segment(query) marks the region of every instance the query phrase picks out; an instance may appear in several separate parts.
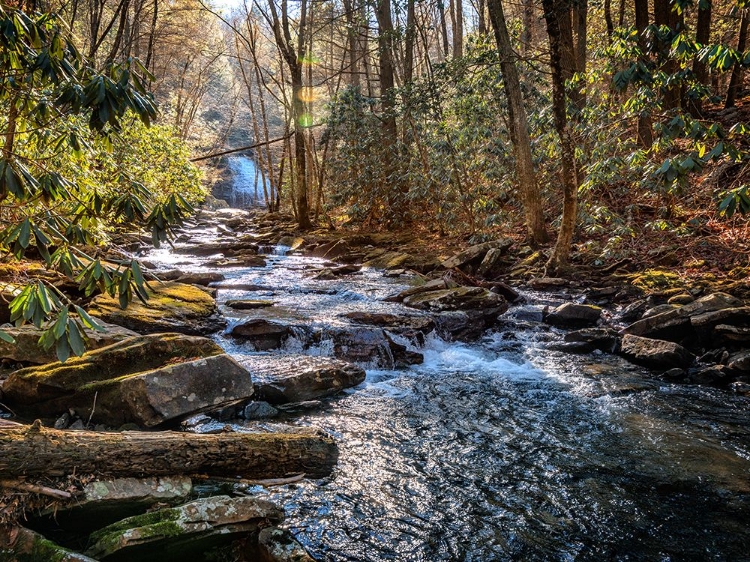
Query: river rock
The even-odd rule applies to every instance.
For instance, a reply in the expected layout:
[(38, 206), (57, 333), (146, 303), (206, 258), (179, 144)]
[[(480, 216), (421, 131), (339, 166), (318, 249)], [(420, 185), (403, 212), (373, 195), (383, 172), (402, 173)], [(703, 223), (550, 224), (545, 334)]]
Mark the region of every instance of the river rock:
[(720, 365), (712, 365), (712, 366), (700, 368), (690, 373), (689, 378), (691, 383), (706, 385), (720, 385), (726, 383), (728, 379), (724, 366)]
[(541, 277), (543, 278), (533, 278), (528, 281), (528, 286), (536, 290), (545, 291), (553, 290), (568, 286), (570, 283), (567, 279), (561, 278)]
[(409, 288), (395, 295), (385, 298), (384, 301), (389, 302), (403, 302), (405, 298), (431, 291), (457, 288), (459, 285), (451, 280), (443, 278), (431, 280), (420, 286)]
[(477, 274), (485, 278), (490, 276), (500, 268), (502, 260), (502, 256), (505, 254), (505, 250), (498, 248), (491, 248), (485, 255), (477, 270)]
[(344, 240), (337, 240), (334, 241), (323, 243), (313, 249), (311, 253), (315, 257), (324, 258), (330, 260), (335, 260), (339, 257), (349, 252), (350, 248), (348, 243)]
[(266, 419), (278, 416), (280, 412), (270, 404), (264, 401), (251, 401), (244, 407), (242, 412), (243, 418), (247, 420)]
[(196, 285), (207, 286), (212, 283), (219, 282), (225, 280), (225, 276), (223, 274), (216, 272), (192, 272), (188, 273), (185, 273), (176, 278), (177, 282)]
[(545, 316), (545, 322), (557, 326), (565, 327), (578, 326), (586, 326), (595, 325), (601, 317), (602, 310), (599, 306), (571, 303), (563, 303)]
[(259, 318), (255, 318), (234, 326), (230, 332), (230, 335), (248, 340), (257, 350), (261, 351), (279, 348), (288, 337), (293, 333), (291, 328), (285, 325)]
[(227, 307), (237, 310), (252, 310), (265, 308), (274, 306), (274, 301), (263, 300), (243, 299), (238, 300), (229, 300), (224, 303)]
[(687, 368), (694, 360), (694, 356), (685, 348), (673, 342), (642, 337), (626, 334), (622, 340), (620, 353), (629, 360), (650, 367), (667, 369), (675, 367)]
[(744, 350), (729, 357), (727, 365), (727, 369), (743, 373), (750, 373), (750, 350)]
[(293, 251), (303, 247), (306, 242), (304, 238), (287, 235), (280, 238), (277, 243), (280, 246), (288, 247), (290, 251)]
[(241, 256), (238, 256), (213, 260), (206, 262), (206, 265), (210, 267), (228, 268), (235, 267), (264, 267), (268, 264), (263, 256), (255, 255), (245, 255)]
[(215, 496), (194, 501), (178, 507), (159, 510), (126, 519), (97, 531), (90, 536), (92, 545), (85, 553), (104, 562), (111, 560), (137, 560), (141, 562), (165, 562), (203, 559), (208, 550), (230, 543), (239, 538), (250, 536), (269, 524), (282, 522), (284, 516), (283, 509), (270, 502), (252, 497), (231, 498), (227, 496)]
[(333, 345), (333, 353), (336, 358), (351, 362), (375, 364), (381, 367), (390, 368), (401, 368), (416, 364), (420, 364), (424, 361), (422, 354), (410, 351), (403, 345), (396, 343), (383, 329), (370, 327), (330, 327), (317, 336), (322, 341), (331, 341)]
[(507, 303), (503, 297), (486, 289), (479, 287), (460, 287), (437, 290), (430, 290), (411, 295), (403, 299), (403, 304), (410, 307), (437, 312), (463, 310), (494, 310), (499, 314), (506, 311), (508, 307)]
[(193, 490), (192, 480), (185, 476), (165, 476), (142, 478), (117, 478), (109, 480), (95, 480), (84, 485), (82, 493), (76, 496), (75, 502), (69, 505), (55, 505), (44, 510), (30, 520), (29, 525), (35, 529), (45, 533), (64, 531), (81, 535), (87, 535), (105, 526), (146, 511), (154, 505), (158, 504), (174, 506), (187, 502)]
[(72, 407), (81, 417), (112, 426), (134, 423), (148, 428), (248, 398), (254, 393), (250, 374), (209, 339), (172, 334), (161, 334), (130, 338), (70, 360), (64, 364), (57, 363), (19, 370), (10, 375), (3, 388), (6, 399), (22, 411), (38, 416), (55, 417)]
[(420, 331), (426, 334), (435, 329), (435, 323), (433, 319), (427, 316), (407, 316), (382, 313), (376, 313), (356, 311), (342, 315), (346, 318), (356, 323), (387, 328), (391, 331), (398, 333), (404, 330), (410, 331), (413, 330)]
[(241, 359), (241, 363), (251, 374), (256, 383), (257, 398), (266, 401), (273, 405), (314, 400), (333, 395), (344, 389), (361, 384), (365, 379), (365, 371), (359, 367), (343, 361), (323, 357), (282, 355), (273, 357), (263, 356), (247, 356)]
[(675, 308), (670, 305), (665, 305), (671, 307), (657, 314), (646, 315), (640, 320), (623, 329), (623, 333), (647, 337), (663, 339), (675, 342), (679, 342), (688, 337), (698, 334), (704, 338), (709, 337), (713, 327), (720, 323), (734, 325), (738, 321), (745, 319), (750, 319), (750, 307), (736, 307), (741, 302), (733, 296), (722, 293), (714, 293), (697, 299), (693, 302)]
[(315, 561), (289, 531), (276, 527), (266, 527), (260, 531), (258, 538), (258, 548), (263, 558), (264, 562), (315, 562)]
[(145, 305), (135, 298), (125, 310), (121, 309), (118, 300), (106, 295), (99, 295), (92, 302), (89, 312), (108, 322), (119, 325), (139, 333), (148, 334), (164, 332), (176, 332), (191, 335), (205, 335), (219, 331), (226, 325), (226, 321), (220, 316), (217, 306), (210, 292), (198, 286), (174, 282), (168, 282), (154, 286), (154, 290), (148, 290), (149, 299)]
[(616, 331), (610, 328), (589, 328), (566, 333), (564, 337), (563, 345), (558, 344), (549, 346), (550, 348), (571, 353), (588, 353), (597, 349), (610, 353), (615, 352), (619, 346), (619, 337)]
[[(0, 358), (27, 363), (42, 364), (58, 361), (54, 347), (49, 350), (43, 350), (38, 344), (42, 331), (31, 325), (26, 325), (20, 328), (7, 328), (3, 330), (15, 339), (15, 345), (0, 340)], [(88, 351), (98, 349), (130, 337), (137, 336), (137, 333), (122, 327), (104, 322), (99, 322), (104, 329), (103, 333), (88, 328), (84, 329)]]
[(11, 562), (95, 562), (98, 561), (83, 554), (72, 551), (62, 547), (49, 540), (40, 534), (22, 527), (0, 528), (0, 560)]
[(174, 253), (179, 254), (199, 256), (211, 256), (219, 254), (226, 254), (230, 252), (237, 252), (239, 251), (251, 253), (257, 253), (259, 249), (257, 242), (254, 238), (242, 237), (237, 237), (230, 240), (215, 242), (196, 241), (196, 243), (183, 247), (178, 247), (172, 250)]
[(737, 346), (750, 347), (750, 327), (742, 327), (725, 324), (719, 324), (715, 326), (713, 335), (716, 343), (720, 344), (724, 344)]
[(513, 239), (499, 239), (501, 240), (492, 241), (472, 246), (458, 253), (442, 262), (442, 266), (447, 269), (460, 268), (472, 263), (473, 262), (479, 263), (486, 255), (489, 251), (494, 249), (499, 250), (501, 254), (506, 252), (513, 244)]

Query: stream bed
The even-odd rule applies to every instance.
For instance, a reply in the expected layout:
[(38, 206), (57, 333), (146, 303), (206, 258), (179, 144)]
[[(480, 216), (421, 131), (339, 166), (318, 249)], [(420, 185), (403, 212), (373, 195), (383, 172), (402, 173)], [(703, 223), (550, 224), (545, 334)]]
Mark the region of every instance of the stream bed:
[[(548, 296), (528, 294), (530, 304), (511, 308), (497, 329), (473, 344), (456, 343), (429, 336), (420, 350), (425, 363), (397, 371), (366, 364), (367, 381), (295, 419), (294, 423), (319, 427), (334, 435), (340, 447), (340, 460), (332, 479), (256, 490), (285, 506), (288, 526), (316, 558), (333, 561), (660, 560), (750, 560), (750, 400), (724, 390), (660, 382), (630, 363), (604, 355), (573, 356), (545, 349), (544, 342), (560, 337), (558, 332), (530, 321)], [(252, 286), (252, 290), (219, 288), (218, 304), (237, 298), (272, 299), (276, 305), (261, 312), (267, 318), (320, 328), (348, 325), (342, 314), (357, 311), (416, 314), (414, 310), (381, 300), (409, 286), (409, 277), (388, 278), (376, 269), (330, 281), (311, 280), (308, 270), (321, 265), (322, 259), (287, 254), (284, 247), (271, 249), (264, 268), (221, 268), (228, 285)], [(218, 343), (239, 360), (261, 354), (271, 361), (279, 354), (331, 354), (325, 340), (309, 348), (292, 337), (281, 351), (258, 353), (241, 341), (217, 334)], [(197, 271), (215, 271), (203, 265), (208, 259), (156, 250), (146, 258), (161, 267)], [(215, 239), (216, 230), (192, 231), (192, 244)], [(221, 307), (231, 325), (245, 318), (242, 312)], [(237, 420), (232, 427), (244, 432), (252, 422)]]

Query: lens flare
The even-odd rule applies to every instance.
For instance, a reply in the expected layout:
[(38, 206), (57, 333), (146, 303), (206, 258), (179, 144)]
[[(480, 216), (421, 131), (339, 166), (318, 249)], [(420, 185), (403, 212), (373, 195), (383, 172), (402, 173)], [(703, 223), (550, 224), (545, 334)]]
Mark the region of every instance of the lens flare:
[(314, 66), (320, 64), (321, 59), (312, 53), (309, 52), (302, 56), (298, 58), (298, 62), (303, 65), (308, 66)]
[(307, 128), (311, 127), (313, 124), (313, 119), (312, 115), (308, 113), (303, 113), (298, 119), (298, 124), (300, 127)]
[(313, 87), (302, 87), (297, 93), (297, 98), (301, 101), (305, 103), (310, 103), (314, 101), (318, 97)]

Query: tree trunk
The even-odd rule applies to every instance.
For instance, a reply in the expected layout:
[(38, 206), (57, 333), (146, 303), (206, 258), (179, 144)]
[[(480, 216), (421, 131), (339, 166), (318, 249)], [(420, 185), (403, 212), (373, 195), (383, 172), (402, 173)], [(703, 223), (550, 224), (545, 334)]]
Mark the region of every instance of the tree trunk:
[(445, 15), (445, 8), (443, 0), (437, 0), (437, 8), (439, 12), (439, 16), (442, 34), (443, 52), (443, 58), (447, 58), (449, 53), (449, 45), (448, 38), (447, 25)]
[(354, 10), (351, 0), (343, 0), (347, 25), (348, 50), (349, 60), (349, 67), (350, 85), (356, 87), (360, 87), (360, 77), (358, 61), (358, 48), (359, 42), (358, 37), (359, 27), (355, 25)]
[(258, 479), (283, 477), (295, 473), (304, 473), (313, 479), (329, 475), (337, 460), (338, 452), (335, 440), (318, 430), (306, 429), (289, 433), (261, 433), (253, 434), (235, 433), (204, 435), (179, 432), (134, 432), (106, 433), (83, 431), (62, 431), (38, 427), (37, 424), (16, 429), (0, 427), (0, 476), (14, 478), (20, 476), (61, 476), (74, 473), (85, 474), (95, 473), (116, 477), (129, 477), (200, 474), (219, 477), (238, 477)]
[(450, 10), (453, 34), (452, 36), (453, 58), (459, 58), (463, 56), (463, 5), (462, 0), (450, 0)]
[[(635, 0), (635, 16), (636, 28), (638, 32), (638, 43), (641, 54), (641, 62), (647, 65), (648, 59), (646, 29), (649, 25), (648, 0)], [(638, 126), (637, 139), (640, 146), (646, 148), (650, 148), (653, 143), (653, 137), (652, 120), (651, 115), (647, 112), (642, 112), (638, 118)]]
[[(710, 40), (711, 23), (712, 13), (712, 5), (711, 0), (705, 0), (705, 5), (702, 0), (697, 3), (698, 9), (695, 41), (702, 47), (708, 44)], [(709, 82), (708, 69), (706, 63), (696, 56), (693, 61), (693, 73), (697, 82), (708, 87)], [(686, 100), (687, 106), (692, 116), (698, 118), (703, 114), (702, 99), (695, 98)]]
[(380, 82), (380, 94), (382, 114), (382, 130), (384, 146), (384, 167), (387, 185), (391, 183), (393, 168), (394, 156), (393, 151), (395, 147), (397, 138), (397, 126), (395, 112), (393, 50), (393, 40), (394, 32), (391, 13), (391, 0), (378, 0), (376, 8), (376, 17), (378, 25), (379, 68)]
[(607, 33), (608, 39), (612, 40), (611, 39), (614, 31), (614, 27), (611, 10), (611, 0), (604, 0), (604, 12), (605, 22)]
[(521, 37), (522, 46), (524, 55), (528, 55), (530, 52), (534, 37), (533, 30), (533, 0), (523, 0), (522, 6), (523, 12), (523, 27)]
[(527, 118), (523, 102), (515, 55), (509, 37), (501, 0), (488, 0), (489, 15), (501, 61), (501, 69), (505, 93), (508, 99), (508, 108), (511, 138), (514, 150), (516, 174), (523, 200), (526, 220), (527, 236), (530, 243), (537, 245), (547, 241), (542, 205), (533, 164)]
[(478, 20), (478, 33), (481, 35), (485, 35), (487, 32), (487, 28), (485, 16), (486, 6), (486, 0), (478, 0), (477, 12)]
[[(725, 108), (733, 107), (742, 87), (743, 79), (743, 69), (741, 64), (736, 63), (733, 69), (727, 93)], [(748, 25), (748, 10), (744, 8), (741, 12), (741, 16), (737, 50), (740, 54), (744, 53), (746, 48)]]
[(407, 85), (413, 80), (414, 68), (414, 56), (416, 31), (415, 27), (416, 23), (415, 0), (407, 0), (407, 17), (406, 22), (405, 45), (404, 80), (404, 84)]
[[(568, 55), (572, 50), (572, 34), (569, 38), (565, 33), (566, 22), (570, 23), (570, 8), (567, 0), (543, 0), (543, 4), (550, 48), (550, 62), (552, 74), (553, 98), (552, 96), (554, 124), (560, 140), (561, 152), (561, 181), (563, 188), (563, 210), (560, 229), (556, 243), (547, 265), (548, 274), (564, 274), (569, 268), (569, 257), (575, 228), (577, 212), (577, 193), (574, 145), (566, 114), (566, 106), (565, 81), (570, 73)], [(569, 39), (571, 44), (565, 44)]]

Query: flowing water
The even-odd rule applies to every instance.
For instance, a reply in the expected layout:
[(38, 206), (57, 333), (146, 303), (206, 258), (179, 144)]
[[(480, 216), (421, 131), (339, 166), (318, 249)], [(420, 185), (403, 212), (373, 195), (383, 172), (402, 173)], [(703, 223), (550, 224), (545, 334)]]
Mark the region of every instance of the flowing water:
[[(723, 390), (657, 382), (640, 369), (607, 355), (573, 356), (546, 350), (543, 343), (560, 335), (531, 321), (539, 309), (529, 305), (509, 310), (499, 328), (475, 344), (453, 343), (430, 337), (423, 346), (424, 364), (397, 371), (368, 366), (366, 382), (297, 419), (295, 423), (320, 427), (336, 436), (341, 458), (333, 477), (321, 482), (305, 482), (260, 492), (285, 505), (290, 530), (321, 560), (345, 561), (644, 560), (750, 560), (750, 400)], [(266, 298), (277, 304), (263, 313), (294, 323), (319, 326), (346, 324), (341, 314), (355, 310), (407, 313), (401, 305), (381, 302), (382, 298), (408, 286), (409, 278), (391, 279), (374, 270), (332, 281), (311, 280), (306, 274), (321, 260), (287, 254), (279, 247), (264, 268), (222, 270), (230, 284), (256, 285), (253, 291), (222, 289), (217, 293), (220, 304), (231, 298)], [(204, 259), (171, 255), (162, 249), (149, 257), (164, 266), (202, 271)], [(307, 350), (293, 339), (283, 351), (265, 354), (270, 362), (276, 353), (330, 354), (325, 342)], [(218, 341), (239, 360), (255, 354), (247, 345), (219, 334)], [(216, 236), (211, 229), (195, 234), (197, 242)], [(232, 324), (243, 316), (222, 306)], [(236, 421), (237, 431), (247, 431), (249, 422)]]

